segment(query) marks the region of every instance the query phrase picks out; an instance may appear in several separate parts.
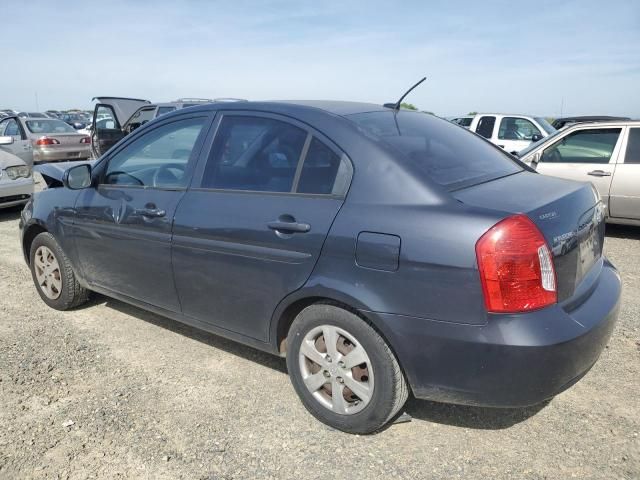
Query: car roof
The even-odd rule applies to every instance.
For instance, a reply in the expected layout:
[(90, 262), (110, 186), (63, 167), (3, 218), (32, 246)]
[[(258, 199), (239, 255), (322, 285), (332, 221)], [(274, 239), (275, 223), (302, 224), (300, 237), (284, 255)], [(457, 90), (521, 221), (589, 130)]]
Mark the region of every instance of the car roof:
[(312, 110), (316, 111), (320, 110), (330, 114), (341, 116), (379, 111), (390, 111), (390, 109), (378, 104), (359, 102), (338, 101), (324, 100), (280, 100), (276, 101), (252, 101), (230, 102), (216, 102), (190, 107), (190, 111), (198, 110), (218, 110), (223, 109), (230, 110), (272, 110), (277, 112), (290, 111), (307, 111)]
[(640, 120), (606, 120), (602, 121), (584, 122), (573, 123), (567, 126), (565, 130), (571, 129), (575, 129), (587, 127), (613, 127), (636, 126), (640, 126)]
[(526, 114), (516, 113), (501, 113), (491, 112), (489, 113), (481, 112), (474, 115), (477, 116), (505, 116), (524, 117), (533, 118), (542, 117), (539, 115)]

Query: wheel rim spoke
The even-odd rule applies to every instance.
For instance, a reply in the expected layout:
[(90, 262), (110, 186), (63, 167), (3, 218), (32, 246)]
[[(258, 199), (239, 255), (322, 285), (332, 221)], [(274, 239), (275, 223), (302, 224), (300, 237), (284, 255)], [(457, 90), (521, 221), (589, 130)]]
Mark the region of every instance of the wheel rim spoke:
[(314, 344), (310, 342), (305, 339), (302, 343), (300, 350), (300, 353), (313, 362), (321, 366), (324, 366), (326, 362), (324, 356), (316, 348)]
[(325, 385), (325, 384), (329, 382), (329, 379), (325, 377), (323, 369), (320, 371), (305, 378), (304, 381), (306, 385), (310, 392), (315, 392)]
[(343, 414), (347, 413), (348, 404), (344, 397), (344, 386), (336, 381), (335, 379), (332, 383), (332, 405), (334, 413)]
[(356, 366), (367, 362), (368, 358), (364, 349), (359, 345), (343, 357), (342, 361), (344, 362), (347, 369), (350, 369)]
[(345, 384), (361, 401), (366, 402), (370, 401), (371, 396), (371, 392), (369, 386), (350, 377), (351, 376), (345, 376), (344, 379)]
[(327, 354), (331, 356), (332, 359), (336, 359), (338, 351), (337, 350), (338, 333), (334, 327), (330, 326), (325, 326), (322, 330), (327, 351)]

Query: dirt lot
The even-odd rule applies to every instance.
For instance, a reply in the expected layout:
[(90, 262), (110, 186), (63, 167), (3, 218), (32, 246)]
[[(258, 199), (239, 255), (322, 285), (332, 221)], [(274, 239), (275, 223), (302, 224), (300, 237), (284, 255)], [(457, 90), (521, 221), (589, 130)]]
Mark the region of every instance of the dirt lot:
[(522, 410), (499, 410), (450, 406), (410, 399), (405, 410), (415, 419), (372, 436), (351, 436), (329, 429), (313, 419), (299, 403), (286, 374), (284, 361), (103, 297), (96, 298), (88, 307), (64, 314), (47, 308), (37, 295), (20, 252), (17, 236), (18, 212), (0, 212), (0, 478), (130, 478), (241, 479), (258, 478), (325, 479), (360, 478), (505, 478), (556, 479), (563, 478), (640, 479), (640, 229), (610, 227), (606, 248), (608, 255), (621, 270), (624, 281), (624, 307), (611, 343), (591, 372), (579, 383), (544, 406)]

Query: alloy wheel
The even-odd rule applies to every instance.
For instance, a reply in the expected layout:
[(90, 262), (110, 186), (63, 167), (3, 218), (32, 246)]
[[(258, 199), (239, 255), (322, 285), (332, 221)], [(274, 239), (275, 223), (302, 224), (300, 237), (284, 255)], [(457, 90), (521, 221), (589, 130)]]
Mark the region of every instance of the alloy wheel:
[(62, 287), (62, 281), (60, 267), (58, 262), (52, 251), (47, 247), (43, 245), (36, 249), (34, 260), (35, 274), (39, 287), (46, 297), (52, 300), (56, 300), (61, 295)]
[(344, 329), (331, 325), (322, 325), (312, 329), (304, 338), (300, 346), (299, 363), (303, 381), (308, 390), (321, 405), (337, 414), (350, 415), (360, 412), (371, 402), (374, 386), (374, 374), (371, 361), (363, 346), (358, 342), (356, 338)]

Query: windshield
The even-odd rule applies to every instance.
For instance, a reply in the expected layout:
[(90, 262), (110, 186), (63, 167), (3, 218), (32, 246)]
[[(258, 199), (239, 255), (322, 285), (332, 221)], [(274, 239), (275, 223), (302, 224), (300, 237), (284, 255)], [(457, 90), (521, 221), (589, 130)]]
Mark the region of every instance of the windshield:
[(532, 151), (537, 148), (541, 145), (550, 143), (550, 140), (558, 136), (558, 135), (565, 130), (555, 130), (552, 134), (537, 142), (531, 144), (526, 148), (520, 151), (516, 154), (518, 158), (523, 158), (529, 154)]
[(39, 119), (37, 120), (28, 120), (25, 122), (28, 129), (31, 133), (45, 134), (50, 133), (76, 133), (76, 130), (66, 123), (62, 121), (58, 120), (50, 119)]
[(549, 134), (553, 134), (556, 130), (545, 118), (539, 117), (535, 117), (536, 122)]
[(522, 171), (521, 167), (506, 154), (475, 134), (447, 121), (426, 113), (388, 110), (348, 115), (347, 117), (371, 133), (387, 142), (405, 155), (426, 177), (450, 190), (461, 188)]

